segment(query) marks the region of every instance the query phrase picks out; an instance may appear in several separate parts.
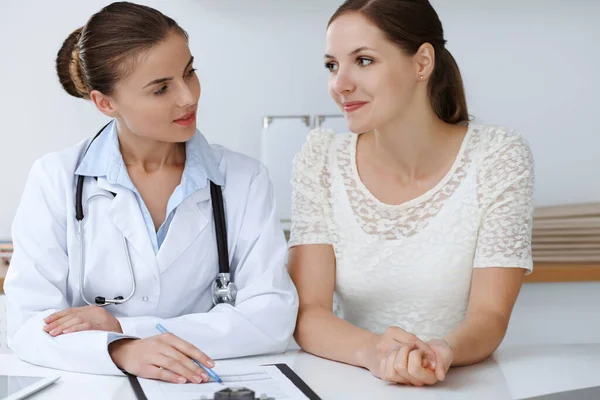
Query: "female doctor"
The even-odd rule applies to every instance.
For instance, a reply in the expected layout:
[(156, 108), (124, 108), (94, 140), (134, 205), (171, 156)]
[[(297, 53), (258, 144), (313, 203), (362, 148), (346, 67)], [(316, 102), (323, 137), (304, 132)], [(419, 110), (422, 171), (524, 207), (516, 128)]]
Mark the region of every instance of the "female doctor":
[[(208, 375), (190, 359), (212, 368), (216, 359), (285, 351), (294, 329), (298, 305), (297, 293), (285, 267), (286, 242), (274, 214), (275, 206), (273, 190), (266, 169), (257, 161), (217, 146), (211, 146), (196, 129), (195, 119), (200, 90), (185, 32), (172, 19), (151, 8), (130, 3), (112, 3), (91, 17), (85, 26), (68, 36), (58, 54), (56, 64), (60, 83), (70, 95), (91, 100), (100, 111), (113, 119), (95, 138), (37, 160), (32, 169), (13, 225), (14, 254), (6, 281), (9, 347), (23, 360), (46, 367), (97, 374), (122, 374), (122, 370), (143, 377), (181, 383), (209, 381)], [(222, 189), (227, 246), (217, 244), (217, 233), (224, 219), (217, 214)], [(158, 322), (170, 332), (162, 335), (155, 329)], [(232, 275), (219, 274), (230, 266)]]

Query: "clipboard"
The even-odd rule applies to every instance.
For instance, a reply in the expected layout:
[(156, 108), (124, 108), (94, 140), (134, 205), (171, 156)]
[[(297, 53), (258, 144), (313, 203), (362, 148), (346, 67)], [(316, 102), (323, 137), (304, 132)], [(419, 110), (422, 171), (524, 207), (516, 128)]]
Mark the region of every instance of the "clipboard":
[[(322, 400), (287, 364), (281, 363), (277, 364), (265, 364), (264, 366), (268, 365), (277, 367), (309, 400)], [(137, 400), (148, 400), (136, 376), (129, 374), (127, 374), (128, 379), (136, 396)]]

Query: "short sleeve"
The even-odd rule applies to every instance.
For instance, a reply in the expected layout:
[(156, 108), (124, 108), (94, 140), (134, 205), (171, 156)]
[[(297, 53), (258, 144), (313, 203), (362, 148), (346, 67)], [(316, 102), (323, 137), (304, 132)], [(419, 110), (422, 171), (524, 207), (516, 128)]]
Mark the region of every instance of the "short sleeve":
[(317, 129), (309, 132), (307, 139), (301, 150), (294, 156), (291, 181), (292, 187), (292, 217), (289, 247), (306, 244), (332, 244), (327, 227), (325, 216), (325, 211), (329, 189), (329, 175), (326, 160), (334, 133), (330, 131)]
[(524, 138), (513, 132), (501, 132), (494, 138), (481, 163), (478, 173), (478, 197), (482, 213), (474, 261), (474, 268), (497, 267), (514, 267), (527, 269), (527, 274), (532, 273), (533, 265), (531, 246), (534, 182), (534, 161), (528, 144)]

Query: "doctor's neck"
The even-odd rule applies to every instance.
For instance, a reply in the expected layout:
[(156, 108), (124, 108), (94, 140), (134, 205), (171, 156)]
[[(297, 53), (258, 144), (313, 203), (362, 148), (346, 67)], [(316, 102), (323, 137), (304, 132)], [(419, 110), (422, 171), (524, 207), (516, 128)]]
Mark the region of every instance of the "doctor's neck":
[(181, 167), (185, 164), (186, 156), (185, 147), (185, 143), (172, 143), (159, 141), (149, 138), (140, 136), (133, 133), (119, 130), (118, 134), (120, 149), (124, 162), (127, 167), (132, 167), (140, 169), (144, 172), (149, 173), (155, 172), (164, 168)]

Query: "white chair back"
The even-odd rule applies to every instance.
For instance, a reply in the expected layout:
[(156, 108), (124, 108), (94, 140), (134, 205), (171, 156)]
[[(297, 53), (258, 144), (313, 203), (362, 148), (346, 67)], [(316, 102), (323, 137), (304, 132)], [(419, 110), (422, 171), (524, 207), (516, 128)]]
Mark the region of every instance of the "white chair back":
[(11, 353), (10, 349), (8, 348), (7, 341), (7, 333), (6, 310), (6, 297), (4, 294), (0, 294), (0, 354), (4, 354)]

